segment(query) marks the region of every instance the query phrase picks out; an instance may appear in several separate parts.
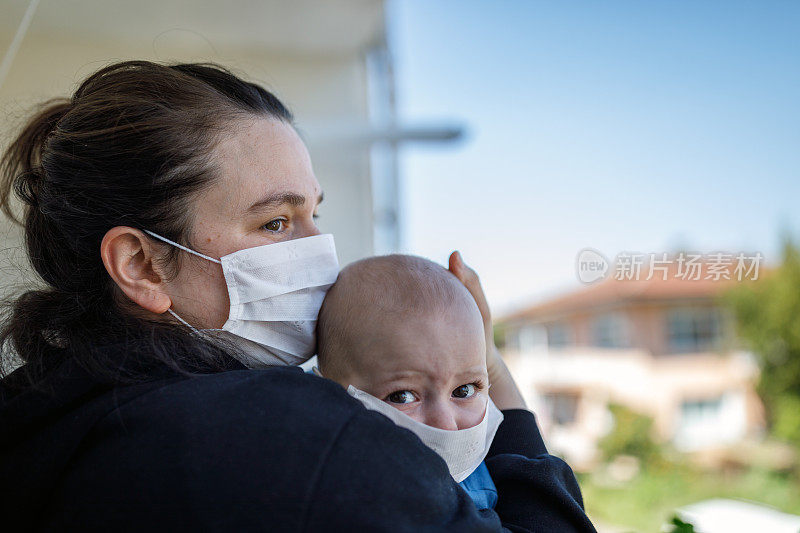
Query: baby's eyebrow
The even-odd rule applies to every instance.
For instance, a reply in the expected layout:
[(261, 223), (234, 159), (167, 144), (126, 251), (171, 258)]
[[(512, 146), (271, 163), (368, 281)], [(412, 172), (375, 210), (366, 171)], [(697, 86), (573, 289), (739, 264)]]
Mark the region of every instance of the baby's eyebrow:
[(458, 378), (464, 377), (487, 376), (488, 372), (485, 365), (481, 366), (476, 366), (469, 369), (456, 374), (455, 376)]
[(414, 377), (421, 375), (423, 376), (427, 374), (424, 372), (412, 370), (397, 370), (395, 371), (387, 371), (386, 374), (387, 377), (386, 380), (393, 379), (402, 379)]
[(413, 371), (399, 371), (397, 372), (389, 373), (380, 377), (377, 384), (381, 387), (386, 387), (393, 386), (398, 383), (409, 383), (422, 376), (424, 377), (424, 373)]
[(380, 381), (380, 386), (384, 387), (395, 386), (399, 384), (410, 384), (415, 382), (410, 376), (392, 376), (387, 378)]

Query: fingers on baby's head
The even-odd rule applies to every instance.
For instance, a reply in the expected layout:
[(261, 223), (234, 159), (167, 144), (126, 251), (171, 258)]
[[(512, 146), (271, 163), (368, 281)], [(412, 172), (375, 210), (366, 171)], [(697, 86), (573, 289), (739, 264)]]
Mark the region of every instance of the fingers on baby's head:
[(320, 367), (325, 375), (344, 372), (351, 359), (357, 357), (359, 344), (371, 333), (390, 326), (392, 322), (413, 314), (466, 312), (480, 316), (476, 304), (466, 288), (453, 274), (439, 264), (418, 256), (394, 254), (363, 259), (350, 264), (341, 271), (336, 282), (327, 294), (320, 312), (317, 330)]

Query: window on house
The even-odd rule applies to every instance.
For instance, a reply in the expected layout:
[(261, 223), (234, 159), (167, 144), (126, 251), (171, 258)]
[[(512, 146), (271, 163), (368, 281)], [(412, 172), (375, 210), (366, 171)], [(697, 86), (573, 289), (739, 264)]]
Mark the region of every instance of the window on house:
[(671, 310), (667, 312), (667, 340), (670, 351), (679, 352), (688, 352), (708, 350), (718, 347), (721, 341), (721, 314), (718, 308), (691, 307)]
[(630, 346), (629, 333), (627, 319), (623, 313), (609, 313), (596, 317), (592, 323), (592, 335), (593, 345), (598, 347), (613, 348), (621, 348)]
[(505, 350), (518, 350), (518, 330), (510, 328), (505, 330), (504, 337)]
[(535, 350), (544, 346), (546, 341), (543, 326), (536, 324), (528, 324), (512, 329), (507, 329), (505, 335), (505, 349), (523, 352)]
[(535, 350), (543, 347), (546, 343), (545, 332), (542, 325), (530, 324), (520, 328), (518, 336), (518, 347), (521, 352)]
[(574, 424), (577, 418), (577, 412), (579, 397), (578, 393), (568, 392), (556, 392), (554, 393), (548, 393), (544, 395), (545, 405), (552, 421), (554, 424), (564, 426)]
[(554, 323), (547, 326), (547, 342), (549, 347), (560, 347), (572, 345), (572, 332), (569, 324), (563, 323)]
[(696, 400), (686, 400), (681, 403), (681, 418), (683, 422), (689, 421), (693, 423), (698, 421), (703, 422), (714, 420), (718, 417), (721, 409), (722, 401), (722, 396), (713, 398)]

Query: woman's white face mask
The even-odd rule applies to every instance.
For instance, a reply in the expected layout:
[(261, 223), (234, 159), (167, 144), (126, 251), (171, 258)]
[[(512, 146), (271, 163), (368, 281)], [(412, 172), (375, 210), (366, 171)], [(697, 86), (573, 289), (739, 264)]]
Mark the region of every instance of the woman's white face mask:
[(236, 345), (243, 354), (235, 354), (247, 367), (256, 368), (301, 364), (313, 356), (316, 341), (315, 336), (316, 320), (325, 295), (338, 276), (339, 267), (332, 234), (323, 234), (240, 250), (217, 259), (202, 254), (145, 229), (147, 234), (190, 253), (221, 265), (228, 290), (230, 305), (228, 318), (222, 328), (197, 330), (176, 314), (172, 309), (168, 310), (174, 317), (194, 331), (222, 337)]

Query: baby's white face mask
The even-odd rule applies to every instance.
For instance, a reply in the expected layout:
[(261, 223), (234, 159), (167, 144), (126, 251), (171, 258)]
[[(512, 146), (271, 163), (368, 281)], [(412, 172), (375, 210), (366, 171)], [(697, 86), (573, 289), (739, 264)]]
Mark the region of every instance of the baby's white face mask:
[(444, 459), (452, 476), (457, 483), (467, 478), (480, 464), (486, 456), (499, 426), (504, 417), (489, 397), (483, 418), (480, 423), (470, 428), (459, 430), (447, 430), (431, 427), (414, 419), (383, 401), (350, 385), (347, 390), (349, 394), (360, 401), (366, 408), (377, 411), (391, 419), (394, 423), (411, 431), (419, 437), (422, 442), (435, 451)]
[(338, 276), (339, 268), (332, 234), (323, 234), (240, 250), (217, 259), (197, 252), (145, 229), (147, 234), (190, 253), (221, 265), (227, 287), (230, 304), (229, 316), (222, 328), (197, 330), (172, 311), (168, 310), (175, 318), (195, 331), (223, 337), (236, 345), (243, 353), (240, 357), (242, 363), (251, 368), (300, 364), (312, 357), (315, 346), (315, 330), (317, 317), (325, 295)]

